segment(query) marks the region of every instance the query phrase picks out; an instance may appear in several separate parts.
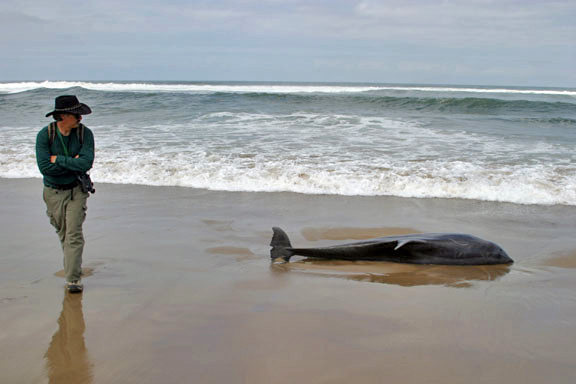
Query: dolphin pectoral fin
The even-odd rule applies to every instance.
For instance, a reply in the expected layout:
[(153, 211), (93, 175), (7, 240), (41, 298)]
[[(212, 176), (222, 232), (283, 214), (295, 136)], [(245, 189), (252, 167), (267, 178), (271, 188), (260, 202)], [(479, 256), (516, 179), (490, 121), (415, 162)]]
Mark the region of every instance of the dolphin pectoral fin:
[(403, 239), (396, 242), (398, 243), (394, 249), (395, 251), (407, 244), (410, 243), (417, 242), (421, 243), (425, 242), (423, 240), (407, 239)]
[(400, 240), (402, 241), (397, 241), (397, 244), (395, 248), (394, 249), (395, 251), (402, 247), (403, 246), (411, 241), (412, 240)]

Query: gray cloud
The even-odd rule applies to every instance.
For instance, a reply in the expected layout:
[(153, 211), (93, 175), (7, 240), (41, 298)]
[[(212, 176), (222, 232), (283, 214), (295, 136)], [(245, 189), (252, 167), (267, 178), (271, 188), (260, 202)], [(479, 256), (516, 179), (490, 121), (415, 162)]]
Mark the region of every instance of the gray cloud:
[(86, 1), (81, 4), (67, 0), (4, 0), (0, 5), (0, 45), (5, 53), (4, 63), (0, 63), (0, 75), (4, 79), (104, 79), (267, 80), (411, 82), (439, 82), (553, 85), (576, 85), (576, 22), (576, 5), (575, 1), (489, 0), (346, 1), (342, 0), (319, 0), (314, 2), (297, 0), (242, 0), (208, 1), (164, 0)]

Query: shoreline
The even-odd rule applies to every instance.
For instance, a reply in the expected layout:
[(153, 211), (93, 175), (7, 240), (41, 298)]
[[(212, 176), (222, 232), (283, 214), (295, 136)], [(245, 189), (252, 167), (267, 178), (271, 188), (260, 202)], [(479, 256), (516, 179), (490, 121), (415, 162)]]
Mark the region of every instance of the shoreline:
[[(484, 383), (488, 382), (541, 383), (544, 377), (555, 383), (572, 383), (576, 378), (573, 360), (576, 350), (568, 335), (576, 334), (573, 276), (576, 263), (576, 206), (533, 206), (451, 199), (411, 199), (391, 197), (360, 197), (260, 192), (221, 192), (178, 187), (96, 184), (96, 193), (89, 198), (85, 227), (86, 247), (83, 266), (92, 274), (85, 277), (85, 293), (72, 298), (64, 294), (64, 280), (56, 275), (62, 267), (58, 240), (44, 213), (41, 179), (0, 179), (2, 230), (0, 237), (0, 382), (42, 383), (55, 376), (76, 373), (82, 382), (165, 383), (187, 382), (274, 383), (294, 382), (379, 383), (383, 377), (404, 382)], [(401, 231), (466, 232), (498, 243), (516, 262), (508, 268), (456, 268), (379, 263), (354, 263), (299, 261), (279, 268), (270, 264), (269, 247), (272, 226), (281, 226), (298, 246), (316, 246)], [(70, 358), (66, 347), (77, 352)]]

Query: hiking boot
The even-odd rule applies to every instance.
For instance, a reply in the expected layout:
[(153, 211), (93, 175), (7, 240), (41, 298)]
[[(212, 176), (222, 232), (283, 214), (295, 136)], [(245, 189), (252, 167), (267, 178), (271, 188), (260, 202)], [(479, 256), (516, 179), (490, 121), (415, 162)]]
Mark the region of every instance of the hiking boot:
[(83, 285), (80, 281), (76, 280), (76, 281), (67, 282), (66, 287), (69, 293), (79, 293), (83, 291)]

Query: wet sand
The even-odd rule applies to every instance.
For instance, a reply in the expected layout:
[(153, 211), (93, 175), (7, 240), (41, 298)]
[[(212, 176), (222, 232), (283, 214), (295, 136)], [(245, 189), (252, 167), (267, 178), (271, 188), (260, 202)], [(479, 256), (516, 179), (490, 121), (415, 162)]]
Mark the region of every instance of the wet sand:
[[(2, 230), (0, 234), (0, 383), (386, 383), (572, 383), (576, 381), (576, 207), (556, 206), (544, 207), (457, 200), (374, 197), (312, 196), (284, 193), (228, 193), (180, 188), (98, 185), (96, 194), (90, 198), (86, 224), (85, 293), (78, 295), (65, 294), (58, 240), (44, 213), (40, 180), (0, 179)], [(420, 266), (385, 263), (297, 260), (285, 265), (270, 265), (269, 252), (272, 225), (282, 227), (298, 247), (329, 245), (375, 236), (413, 232), (467, 232), (500, 244), (516, 262), (512, 266), (470, 267)]]

